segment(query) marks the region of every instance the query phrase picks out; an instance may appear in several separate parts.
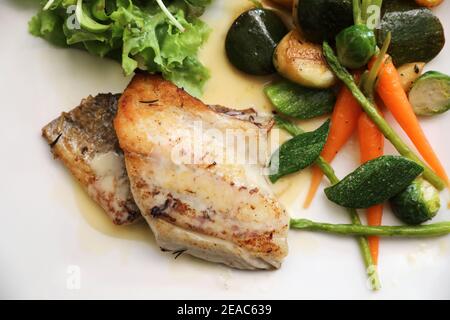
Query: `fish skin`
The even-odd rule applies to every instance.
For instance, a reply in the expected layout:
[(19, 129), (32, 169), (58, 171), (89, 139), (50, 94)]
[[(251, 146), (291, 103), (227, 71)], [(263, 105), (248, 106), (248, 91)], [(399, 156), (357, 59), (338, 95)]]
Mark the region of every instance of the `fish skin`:
[[(120, 94), (100, 94), (94, 97), (90, 96), (82, 100), (80, 104), (69, 112), (65, 112), (42, 129), (42, 134), (50, 146), (54, 157), (62, 161), (87, 192), (104, 210), (114, 224), (121, 225), (130, 224), (141, 219), (141, 215), (132, 196), (129, 183), (124, 164), (123, 153), (119, 146), (112, 122), (117, 110), (117, 104)], [(102, 168), (106, 160), (111, 169)]]
[[(287, 236), (289, 225), (289, 216), (270, 190), (267, 180), (259, 178), (250, 178), (253, 168), (237, 164), (224, 164), (215, 162), (209, 145), (203, 145), (206, 149), (205, 154), (212, 155), (211, 163), (197, 164), (185, 164), (172, 161), (171, 152), (181, 137), (177, 134), (177, 129), (186, 129), (198, 120), (202, 122), (207, 129), (212, 128), (222, 132), (227, 129), (253, 130), (258, 127), (255, 123), (233, 117), (223, 107), (209, 107), (179, 88), (157, 76), (137, 74), (120, 98), (118, 112), (113, 123), (123, 152), (134, 198), (154, 234), (158, 244), (163, 249), (174, 252), (183, 252), (207, 260), (228, 265), (235, 268), (255, 270), (279, 268), (288, 251)], [(261, 169), (266, 164), (258, 163), (254, 169)]]

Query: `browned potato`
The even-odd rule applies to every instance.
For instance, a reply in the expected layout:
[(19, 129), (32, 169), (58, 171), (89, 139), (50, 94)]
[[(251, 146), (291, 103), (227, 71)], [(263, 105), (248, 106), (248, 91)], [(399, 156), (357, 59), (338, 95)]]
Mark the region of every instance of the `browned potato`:
[(422, 73), (423, 69), (424, 69), (425, 63), (421, 62), (417, 62), (413, 63), (410, 63), (403, 65), (397, 69), (399, 73), (401, 78), (402, 86), (404, 88), (405, 92), (409, 92), (415, 80), (419, 78)]
[(307, 87), (318, 88), (327, 88), (333, 86), (336, 82), (336, 78), (330, 69), (323, 55), (321, 45), (308, 42), (301, 36), (300, 32), (296, 30), (292, 30), (283, 38), (275, 50), (274, 59), (274, 65), (279, 73), (286, 78), (294, 82)]

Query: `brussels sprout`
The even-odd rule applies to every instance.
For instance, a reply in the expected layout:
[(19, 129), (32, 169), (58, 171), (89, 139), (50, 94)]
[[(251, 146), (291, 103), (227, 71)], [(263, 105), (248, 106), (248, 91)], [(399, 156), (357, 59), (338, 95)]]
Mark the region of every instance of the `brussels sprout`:
[(438, 190), (433, 187), (430, 183), (422, 178), (417, 178), (412, 184), (399, 194), (394, 197), (390, 200), (391, 206), (394, 213), (399, 219), (408, 224), (413, 225), (418, 225), (427, 221), (435, 217), (440, 208), (440, 198)]
[(425, 116), (429, 116), (446, 112), (450, 109), (450, 76), (434, 71), (429, 71), (422, 75), (420, 78), (416, 80), (409, 94), (409, 99), (414, 110), (417, 115)]
[(374, 32), (365, 25), (355, 25), (345, 29), (338, 34), (336, 38), (336, 44), (339, 61), (346, 67), (353, 69), (357, 69), (366, 65), (376, 52), (376, 40)]

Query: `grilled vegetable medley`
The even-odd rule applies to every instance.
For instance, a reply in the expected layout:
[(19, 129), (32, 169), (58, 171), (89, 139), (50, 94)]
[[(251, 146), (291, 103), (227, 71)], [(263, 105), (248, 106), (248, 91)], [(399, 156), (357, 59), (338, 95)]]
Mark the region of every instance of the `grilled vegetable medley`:
[[(326, 198), (347, 209), (352, 225), (338, 225), (318, 223), (307, 220), (292, 220), (290, 228), (357, 236), (373, 289), (377, 290), (380, 286), (376, 270), (379, 248), (379, 236), (436, 236), (450, 233), (450, 222), (421, 226), (421, 224), (434, 218), (441, 207), (440, 192), (450, 185), (445, 168), (420, 125), (420, 116), (436, 116), (450, 110), (450, 76), (437, 71), (422, 73), (427, 63), (435, 58), (445, 46), (445, 34), (441, 22), (430, 8), (437, 6), (443, 1), (403, 0), (313, 0), (275, 1), (275, 6), (268, 1), (254, 2), (258, 8), (242, 13), (230, 28), (226, 42), (228, 56), (231, 64), (245, 73), (263, 75), (278, 72), (278, 79), (267, 85), (264, 91), (274, 108), (276, 124), (293, 136), (274, 153), (271, 160), (270, 180), (274, 183), (311, 165), (313, 174), (310, 188), (303, 207), (309, 208), (325, 174), (332, 186), (325, 188)], [(331, 162), (354, 133), (358, 135), (361, 166), (341, 180), (334, 173)], [(330, 115), (331, 123), (326, 122), (316, 132), (305, 132), (293, 122), (298, 119), (305, 120)], [(382, 218), (385, 205), (390, 205), (395, 216), (409, 226), (382, 226)], [(384, 118), (390, 112), (409, 138), (405, 140)], [(385, 139), (394, 146), (399, 155), (384, 155)], [(291, 14), (292, 23), (282, 24), (275, 16), (285, 9), (283, 16)], [(265, 18), (252, 23), (256, 12), (263, 13)], [(368, 226), (363, 226), (359, 214), (367, 214)], [(241, 39), (238, 45), (235, 39)]]

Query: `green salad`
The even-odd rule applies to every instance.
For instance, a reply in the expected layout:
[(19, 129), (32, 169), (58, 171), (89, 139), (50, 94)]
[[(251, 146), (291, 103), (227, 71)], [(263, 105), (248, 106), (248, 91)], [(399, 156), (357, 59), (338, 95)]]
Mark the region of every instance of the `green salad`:
[(210, 31), (209, 27), (199, 18), (211, 0), (174, 0), (162, 2), (161, 0), (49, 0), (41, 2), (41, 10), (29, 21), (29, 30), (31, 34), (41, 37), (58, 46), (80, 48), (98, 56), (111, 58), (121, 62), (125, 74), (130, 75), (137, 69), (147, 70), (151, 73), (161, 73), (166, 78), (195, 96), (200, 96), (204, 85), (209, 77), (209, 72), (201, 63), (197, 57), (199, 49), (206, 41)]

